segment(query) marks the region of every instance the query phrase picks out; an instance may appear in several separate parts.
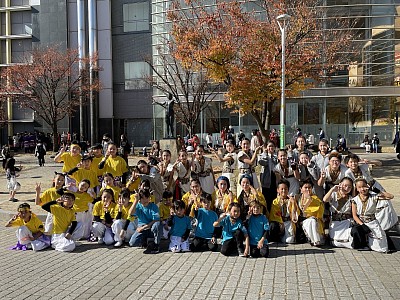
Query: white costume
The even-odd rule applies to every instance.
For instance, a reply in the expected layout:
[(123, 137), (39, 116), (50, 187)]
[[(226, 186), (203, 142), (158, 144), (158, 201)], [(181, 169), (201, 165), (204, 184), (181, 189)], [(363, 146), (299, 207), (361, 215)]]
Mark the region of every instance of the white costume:
[(368, 235), (368, 243), (370, 248), (375, 251), (380, 252), (388, 252), (388, 247), (387, 240), (385, 232), (380, 225), (378, 220), (376, 219), (375, 214), (377, 210), (377, 205), (379, 201), (377, 195), (371, 193), (365, 204), (365, 210), (363, 207), (363, 203), (358, 194), (353, 200), (357, 207), (357, 214), (360, 219), (368, 226), (371, 231)]

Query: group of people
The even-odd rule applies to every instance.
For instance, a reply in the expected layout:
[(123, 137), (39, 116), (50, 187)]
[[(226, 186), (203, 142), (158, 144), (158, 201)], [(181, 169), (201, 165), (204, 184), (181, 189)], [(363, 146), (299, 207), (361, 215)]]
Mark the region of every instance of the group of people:
[[(221, 240), (221, 254), (260, 257), (269, 257), (269, 242), (298, 243), (308, 242), (317, 247), (328, 243), (334, 246), (363, 250), (370, 249), (381, 252), (396, 250), (386, 231), (397, 225), (397, 216), (390, 201), (393, 197), (369, 173), (368, 164), (380, 165), (379, 161), (361, 161), (357, 155), (349, 154), (343, 161), (341, 154), (336, 151), (329, 152), (328, 142), (323, 138), (318, 143), (319, 152), (315, 155), (305, 148), (306, 142), (304, 136), (298, 136), (294, 146), (276, 151), (274, 143), (270, 141), (251, 150), (249, 138), (242, 139), (239, 152), (232, 141), (227, 139), (223, 156), (211, 148), (215, 158), (223, 164), (220, 176), (216, 177), (211, 158), (205, 155), (205, 147), (198, 144), (192, 156), (184, 150), (179, 151), (177, 160), (172, 162), (170, 150), (160, 150), (158, 144), (148, 158), (139, 160), (136, 165), (129, 168), (126, 160), (118, 154), (118, 146), (111, 141), (92, 146), (89, 153), (82, 153), (78, 144), (72, 143), (68, 151), (63, 147), (54, 160), (63, 164), (62, 172), (55, 173), (52, 188), (42, 191), (41, 184), (36, 185), (36, 203), (49, 213), (44, 225), (31, 211), (28, 203), (18, 206), (18, 212), (5, 226), (18, 226), (16, 249), (30, 248), (40, 250), (50, 246), (59, 251), (72, 251), (76, 245), (75, 241), (82, 239), (117, 247), (127, 244), (133, 247), (144, 247), (146, 253), (158, 253), (162, 238), (169, 241), (168, 250), (174, 252), (197, 251), (218, 251), (218, 240)], [(256, 172), (256, 165), (261, 165), (261, 172)]]

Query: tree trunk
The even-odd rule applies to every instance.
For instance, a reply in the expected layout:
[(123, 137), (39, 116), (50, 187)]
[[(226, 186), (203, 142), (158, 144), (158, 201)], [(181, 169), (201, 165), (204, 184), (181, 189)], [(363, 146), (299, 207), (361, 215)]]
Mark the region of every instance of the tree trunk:
[(259, 128), (261, 134), (263, 138), (264, 143), (266, 143), (267, 142), (269, 138), (269, 134), (268, 130), (266, 130), (261, 117), (259, 111), (252, 110), (251, 113), (251, 114), (255, 120)]
[(55, 121), (52, 126), (53, 134), (53, 151), (56, 152), (57, 152), (59, 148), (58, 141), (58, 129), (57, 122)]

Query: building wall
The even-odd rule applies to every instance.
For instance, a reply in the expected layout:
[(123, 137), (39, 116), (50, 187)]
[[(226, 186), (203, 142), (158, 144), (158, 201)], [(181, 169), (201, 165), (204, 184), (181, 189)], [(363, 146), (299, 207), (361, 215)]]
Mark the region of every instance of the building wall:
[[(344, 19), (356, 20), (356, 24), (352, 29), (357, 36), (355, 43), (359, 52), (352, 65), (343, 65), (342, 69), (333, 74), (327, 83), (310, 90), (305, 91), (301, 97), (294, 99), (287, 99), (286, 104), (286, 140), (290, 141), (296, 127), (300, 127), (304, 133), (311, 133), (315, 135), (320, 127), (324, 128), (331, 139), (336, 139), (337, 134), (345, 135), (349, 142), (354, 145), (358, 145), (366, 134), (380, 133), (382, 143), (390, 144), (395, 130), (394, 119), (395, 112), (399, 110), (400, 96), (400, 50), (399, 46), (400, 36), (400, 21), (399, 16), (400, 6), (395, 4), (399, 1), (385, 0), (325, 0), (320, 3), (325, 7), (327, 16), (337, 16)], [(171, 1), (165, 0), (153, 0), (152, 18), (153, 22), (153, 61), (157, 63), (157, 45), (161, 45), (167, 34), (168, 26), (165, 15)], [(249, 134), (251, 129), (258, 127), (255, 122), (250, 116), (240, 117), (236, 114), (229, 114), (227, 109), (219, 108), (219, 115), (228, 117), (230, 125), (245, 128)], [(211, 112), (205, 111), (202, 132), (215, 132), (215, 110)], [(164, 125), (162, 109), (155, 105), (156, 138), (162, 136)], [(274, 110), (270, 127), (279, 128), (279, 103), (273, 103)], [(155, 90), (153, 97), (157, 99), (161, 96)], [(218, 129), (226, 125), (224, 120)]]
[[(152, 105), (152, 89), (142, 81), (136, 80), (131, 81), (137, 88), (133, 89), (129, 89), (129, 81), (127, 77), (127, 64), (132, 63), (143, 63), (146, 57), (151, 57), (152, 52), (151, 41), (150, 10), (151, 1), (113, 0), (111, 8), (112, 30), (112, 53), (113, 61), (112, 68), (113, 72), (114, 112), (115, 137), (119, 138), (119, 134), (126, 133), (129, 140), (134, 142), (137, 145), (147, 145), (152, 138), (153, 134), (152, 123), (153, 110)], [(135, 9), (134, 3), (143, 6), (147, 5), (148, 14), (145, 19), (141, 20), (134, 19), (127, 23), (126, 17), (129, 9)], [(140, 22), (148, 22), (146, 26)], [(141, 74), (138, 70), (135, 75)]]
[[(48, 46), (53, 46), (57, 45), (60, 49), (66, 49), (69, 47), (68, 42), (68, 18), (67, 1), (63, 0), (42, 0), (30, 2), (36, 5), (32, 5), (32, 49), (39, 48), (44, 48)], [(65, 118), (58, 123), (59, 132), (65, 131), (66, 132), (70, 130), (71, 120), (70, 118)], [(35, 116), (35, 120), (42, 126), (34, 128), (40, 131), (48, 132), (52, 132), (52, 129), (41, 119)]]

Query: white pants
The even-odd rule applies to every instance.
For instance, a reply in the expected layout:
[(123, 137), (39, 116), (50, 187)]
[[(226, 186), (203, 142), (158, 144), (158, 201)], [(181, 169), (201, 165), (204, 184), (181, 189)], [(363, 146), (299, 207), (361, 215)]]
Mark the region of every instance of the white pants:
[(93, 222), (92, 230), (93, 232), (94, 237), (101, 238), (103, 238), (104, 242), (106, 245), (110, 245), (114, 243), (114, 235), (112, 229), (109, 227), (100, 222)]
[(123, 240), (120, 236), (120, 234), (124, 227), (126, 222), (127, 221), (122, 219), (118, 219), (114, 221), (111, 227), (112, 231), (114, 235), (114, 238), (115, 242), (123, 242)]
[(310, 218), (305, 219), (302, 224), (304, 232), (309, 239), (311, 243), (321, 243), (321, 240), (322, 238), (318, 230), (319, 225), (317, 219), (313, 217), (308, 217)]
[(45, 232), (50, 234), (52, 232), (53, 226), (53, 215), (49, 212), (48, 211), (47, 216), (45, 222)]
[(380, 225), (383, 230), (388, 230), (394, 226), (398, 223), (398, 216), (393, 206), (392, 201), (388, 200), (379, 200), (377, 204), (376, 209), (377, 213), (375, 215)]
[(186, 252), (190, 251), (189, 244), (189, 239), (187, 239), (184, 241), (182, 241), (182, 237), (175, 236), (171, 236), (170, 239), (169, 250), (173, 252), (179, 252), (181, 251)]
[(295, 243), (295, 232), (293, 229), (292, 222), (290, 221), (285, 221), (284, 224), (285, 229), (285, 233), (282, 239), (282, 242), (285, 243)]
[(378, 221), (376, 220), (363, 224), (365, 224), (368, 226), (371, 231), (368, 235), (368, 240), (369, 246), (373, 251), (382, 252), (387, 252), (388, 250), (387, 238), (385, 232), (381, 227)]
[(342, 247), (352, 249), (352, 246), (353, 238), (351, 235), (351, 221), (349, 220), (343, 220), (341, 221), (331, 221), (329, 231), (329, 235), (332, 240), (332, 242), (333, 246), (338, 247)]
[(70, 239), (65, 238), (66, 233), (57, 234), (53, 234), (51, 239), (52, 247), (53, 248), (58, 251), (66, 252), (70, 252), (74, 250), (76, 246), (74, 242), (82, 238), (83, 234), (83, 229), (82, 224), (78, 222), (78, 223)]
[(87, 239), (90, 237), (90, 233), (92, 229), (92, 215), (90, 211), (85, 211), (87, 212), (77, 212), (76, 215), (76, 221), (82, 224), (83, 236), (83, 238)]
[(50, 246), (50, 245), (38, 239), (32, 241), (28, 238), (33, 237), (33, 236), (32, 232), (25, 226), (20, 226), (16, 231), (16, 235), (18, 240), (21, 245), (26, 245), (27, 247), (31, 246), (34, 251), (39, 251), (44, 249)]

